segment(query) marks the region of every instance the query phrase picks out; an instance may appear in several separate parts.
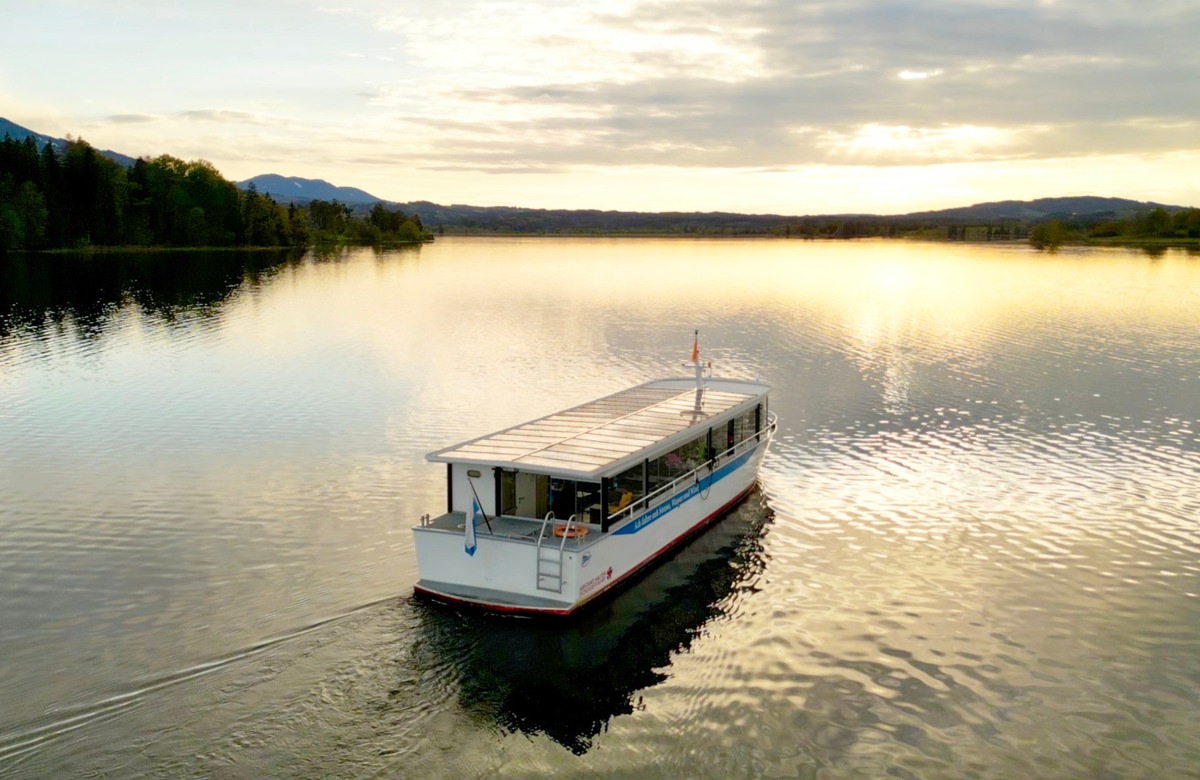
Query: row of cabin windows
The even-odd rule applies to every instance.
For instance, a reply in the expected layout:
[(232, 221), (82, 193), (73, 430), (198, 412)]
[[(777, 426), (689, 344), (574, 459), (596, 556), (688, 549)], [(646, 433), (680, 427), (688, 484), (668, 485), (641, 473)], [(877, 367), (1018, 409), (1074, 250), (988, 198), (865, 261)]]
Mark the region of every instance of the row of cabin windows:
[(694, 470), (723, 452), (752, 437), (761, 429), (766, 416), (765, 404), (760, 404), (719, 427), (708, 430), (665, 454), (637, 465), (613, 477), (607, 491), (607, 512), (602, 505), (602, 489), (600, 483), (590, 483), (506, 470), (500, 472), (498, 488), (502, 514), (519, 517), (542, 518), (550, 510), (558, 520), (575, 516), (581, 522), (600, 524), (607, 518), (642, 500), (674, 480)]
[(751, 438), (761, 429), (765, 414), (765, 407), (761, 404), (728, 421), (727, 425), (709, 430), (665, 454), (632, 467), (613, 478), (613, 488), (609, 496), (609, 515), (614, 514), (644, 499), (676, 479), (692, 471), (726, 451)]

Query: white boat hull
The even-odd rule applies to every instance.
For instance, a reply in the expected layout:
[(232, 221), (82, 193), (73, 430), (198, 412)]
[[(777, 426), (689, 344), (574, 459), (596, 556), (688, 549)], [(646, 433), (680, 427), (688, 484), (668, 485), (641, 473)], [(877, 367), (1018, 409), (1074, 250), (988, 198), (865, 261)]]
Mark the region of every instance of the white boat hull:
[(438, 572), (439, 580), (422, 578), (415, 586), (416, 593), (439, 600), (493, 611), (531, 615), (567, 615), (612, 592), (737, 504), (752, 489), (770, 440), (769, 428), (751, 447), (694, 474), (692, 479), (676, 486), (675, 491), (606, 533), (595, 532), (581, 538), (561, 540), (543, 532), (540, 546), (532, 533), (519, 536), (489, 534), (485, 525), (477, 525), (477, 548), (473, 556), (465, 553), (463, 530), (425, 526), (413, 529), (420, 572)]

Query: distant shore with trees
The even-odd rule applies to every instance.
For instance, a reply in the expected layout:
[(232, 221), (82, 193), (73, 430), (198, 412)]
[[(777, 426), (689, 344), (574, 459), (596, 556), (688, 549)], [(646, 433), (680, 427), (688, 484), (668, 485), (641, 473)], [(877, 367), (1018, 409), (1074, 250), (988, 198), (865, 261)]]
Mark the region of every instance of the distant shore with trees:
[(99, 247), (207, 248), (302, 247), (317, 244), (405, 244), (433, 240), (417, 216), (377, 204), (361, 215), (341, 203), (315, 200), (302, 205), (281, 205), (270, 196), (251, 189), (241, 190), (205, 161), (184, 161), (166, 154), (152, 159), (139, 158), (128, 168), (106, 158), (83, 140), (70, 140), (62, 153), (48, 142), (40, 148), (30, 136), (19, 142), (6, 135), (0, 142), (0, 250), (84, 250)]
[(1040, 223), (1030, 228), (1029, 242), (1038, 248), (1049, 248), (1067, 244), (1115, 245), (1159, 245), (1200, 246), (1200, 209), (1192, 208), (1177, 211), (1173, 214), (1160, 206), (1124, 219), (1084, 220), (1069, 220), (1055, 219)]
[(1027, 241), (1036, 246), (1079, 244), (1200, 246), (1200, 209), (1182, 209), (1172, 213), (1160, 207), (1122, 217), (1109, 213), (1031, 219), (950, 217), (938, 215), (785, 217), (764, 215), (599, 212), (516, 209), (473, 209), (484, 214), (468, 213), (465, 207), (433, 207), (429, 204), (405, 204), (409, 208), (425, 210), (426, 224), (432, 222), (438, 235), (572, 235), (668, 237), (767, 237), (793, 239), (849, 239), (880, 238), (954, 242)]
[(1026, 241), (1041, 249), (1073, 244), (1200, 247), (1200, 209), (1089, 196), (994, 202), (938, 211), (889, 216), (855, 214), (794, 217), (764, 214), (605, 211), (442, 205), (421, 201), (399, 204), (381, 201), (351, 204), (258, 191), (252, 181), (238, 185), (225, 179), (208, 161), (186, 161), (167, 155), (121, 164), (77, 138), (39, 144), (29, 135), (18, 141), (7, 135), (0, 139), (0, 251), (88, 251), (156, 249), (225, 249), (307, 247), (313, 245), (399, 245), (429, 241), (436, 235), (758, 237), (797, 239), (902, 238), (935, 241)]
[(851, 214), (796, 216), (710, 212), (637, 212), (442, 205), (419, 200), (398, 205), (420, 214), (425, 224), (438, 235), (457, 236), (509, 235), (513, 236), (706, 237), (766, 237), (786, 239), (854, 239), (873, 238), (908, 239), (943, 242), (1029, 242), (1037, 246), (1079, 243), (1172, 246), (1200, 246), (1200, 209), (1142, 203), (1126, 199), (1084, 196), (1036, 199), (1032, 201), (1003, 201), (929, 212), (894, 215)]

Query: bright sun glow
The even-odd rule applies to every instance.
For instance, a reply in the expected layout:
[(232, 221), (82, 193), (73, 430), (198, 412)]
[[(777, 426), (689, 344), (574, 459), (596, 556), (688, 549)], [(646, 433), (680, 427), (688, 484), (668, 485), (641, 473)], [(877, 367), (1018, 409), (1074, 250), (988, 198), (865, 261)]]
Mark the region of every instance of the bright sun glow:
[(998, 128), (967, 125), (952, 127), (919, 128), (900, 125), (867, 124), (850, 134), (827, 134), (823, 142), (831, 149), (851, 157), (894, 156), (898, 155), (943, 160), (970, 157), (982, 151), (993, 151), (1012, 142), (1012, 132)]

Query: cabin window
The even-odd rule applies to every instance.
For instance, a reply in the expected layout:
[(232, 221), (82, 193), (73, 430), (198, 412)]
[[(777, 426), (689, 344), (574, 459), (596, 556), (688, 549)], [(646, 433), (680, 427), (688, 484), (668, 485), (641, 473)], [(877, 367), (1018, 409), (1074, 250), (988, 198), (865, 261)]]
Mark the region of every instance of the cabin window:
[(577, 491), (575, 481), (551, 478), (549, 482), (549, 497), (550, 509), (554, 514), (556, 518), (565, 519), (575, 514)]
[(646, 466), (645, 461), (615, 476), (608, 498), (609, 503), (608, 510), (610, 515), (615, 514), (645, 498), (645, 482)]
[(601, 487), (599, 483), (576, 482), (576, 513), (579, 519), (586, 522), (600, 524), (603, 519), (601, 503)]
[(558, 520), (576, 516), (578, 522), (601, 523), (600, 488), (599, 483), (580, 482), (552, 477), (548, 483), (549, 495), (548, 499), (550, 509)]
[(757, 430), (757, 423), (758, 417), (757, 408), (748, 410), (734, 418), (730, 424), (731, 432), (729, 438), (729, 447), (732, 447), (748, 439), (753, 438)]
[(705, 450), (707, 443), (707, 434), (704, 434), (678, 447), (670, 452), (649, 461), (648, 481), (652, 492), (702, 465), (705, 460)]

